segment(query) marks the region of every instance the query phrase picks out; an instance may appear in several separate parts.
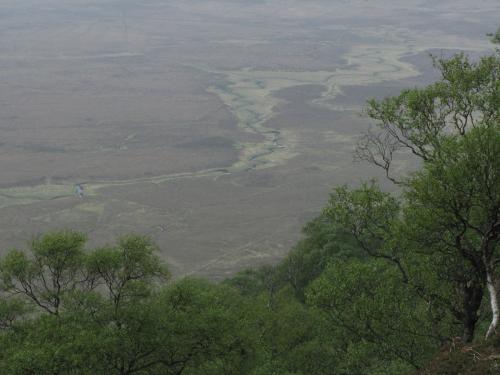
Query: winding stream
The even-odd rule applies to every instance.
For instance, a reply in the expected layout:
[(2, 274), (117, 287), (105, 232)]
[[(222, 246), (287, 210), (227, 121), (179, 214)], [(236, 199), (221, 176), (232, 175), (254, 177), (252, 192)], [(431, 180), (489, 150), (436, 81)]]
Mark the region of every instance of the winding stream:
[[(365, 85), (390, 80), (397, 80), (420, 74), (413, 66), (399, 60), (408, 51), (402, 47), (372, 46), (356, 46), (346, 56), (348, 64), (334, 71), (311, 71), (299, 72), (254, 70), (249, 68), (236, 71), (220, 71), (198, 66), (190, 67), (224, 78), (217, 84), (207, 90), (216, 95), (235, 116), (240, 129), (260, 136), (263, 140), (257, 143), (237, 144), (240, 153), (238, 160), (232, 165), (227, 167), (199, 170), (199, 171), (120, 180), (102, 181), (95, 180), (83, 182), (86, 195), (96, 195), (101, 188), (147, 183), (158, 184), (173, 180), (204, 177), (214, 177), (256, 169), (279, 165), (294, 155), (283, 133), (276, 129), (267, 128), (266, 123), (273, 115), (273, 110), (282, 100), (275, 97), (272, 93), (289, 87), (312, 84), (322, 85), (327, 88), (320, 98), (313, 100), (314, 104), (332, 108), (332, 101), (340, 92), (343, 85)], [(10, 206), (66, 197), (74, 195), (74, 183), (69, 181), (64, 184), (46, 184), (28, 187), (19, 187), (0, 189), (0, 207)]]

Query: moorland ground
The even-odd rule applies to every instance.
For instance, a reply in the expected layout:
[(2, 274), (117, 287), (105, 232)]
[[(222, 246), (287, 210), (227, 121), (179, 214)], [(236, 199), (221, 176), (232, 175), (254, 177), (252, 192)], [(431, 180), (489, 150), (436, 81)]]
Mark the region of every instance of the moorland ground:
[[(366, 99), (398, 93), (404, 87), (427, 84), (436, 78), (427, 55), (430, 50), (438, 55), (461, 49), (477, 55), (492, 48), (484, 34), (497, 28), (500, 6), (496, 0), (397, 1), (397, 5), (384, 1), (272, 1), (264, 2), (221, 0), (176, 2), (127, 0), (71, 1), (56, 0), (0, 2), (0, 248), (24, 247), (28, 238), (54, 228), (74, 228), (88, 233), (91, 245), (112, 242), (116, 236), (133, 231), (152, 236), (175, 274), (196, 274), (218, 279), (242, 267), (281, 258), (297, 239), (300, 227), (323, 207), (332, 185), (357, 182), (378, 175), (368, 166), (353, 163), (352, 147), (369, 122), (359, 114)], [(85, 193), (81, 200), (74, 192), (75, 183), (82, 183)], [(398, 165), (403, 169), (411, 168), (411, 159)]]

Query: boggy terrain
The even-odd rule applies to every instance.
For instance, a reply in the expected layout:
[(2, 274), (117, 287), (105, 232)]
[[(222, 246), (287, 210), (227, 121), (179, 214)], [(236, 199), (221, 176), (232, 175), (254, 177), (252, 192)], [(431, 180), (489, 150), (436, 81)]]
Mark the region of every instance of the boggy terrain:
[[(378, 176), (370, 167), (353, 163), (352, 150), (357, 137), (369, 124), (360, 114), (365, 99), (398, 93), (404, 87), (425, 84), (434, 78), (427, 50), (439, 55), (449, 50), (464, 50), (479, 54), (492, 48), (484, 34), (495, 29), (500, 6), (496, 0), (484, 0), (475, 8), (471, 1), (402, 1), (396, 6), (383, 1), (269, 1), (265, 2), (225, 1), (75, 1), (47, 0), (42, 7), (38, 2), (0, 1), (0, 172), (0, 248), (25, 247), (25, 239), (50, 229), (65, 227), (88, 232), (91, 244), (102, 244), (130, 231), (148, 234), (156, 241), (175, 274), (197, 274), (219, 279), (242, 267), (281, 258), (297, 239), (298, 229), (323, 206), (332, 186)], [(73, 190), (78, 182), (84, 187), (84, 198), (79, 198)], [(398, 167), (410, 168), (411, 160)]]

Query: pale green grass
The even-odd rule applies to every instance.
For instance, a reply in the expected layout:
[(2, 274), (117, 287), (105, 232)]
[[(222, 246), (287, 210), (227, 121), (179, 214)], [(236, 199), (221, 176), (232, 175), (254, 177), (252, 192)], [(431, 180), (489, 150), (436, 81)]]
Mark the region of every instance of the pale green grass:
[(28, 187), (16, 187), (0, 189), (0, 207), (5, 207), (14, 204), (25, 204), (40, 201), (70, 196), (74, 194), (74, 190), (73, 185), (64, 185), (45, 184), (41, 185)]

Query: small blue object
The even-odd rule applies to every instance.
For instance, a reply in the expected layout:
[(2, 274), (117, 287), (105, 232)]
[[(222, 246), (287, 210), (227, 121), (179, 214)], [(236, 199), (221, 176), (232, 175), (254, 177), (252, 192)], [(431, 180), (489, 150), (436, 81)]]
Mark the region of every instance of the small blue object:
[(82, 185), (80, 184), (76, 184), (75, 187), (75, 192), (78, 196), (79, 198), (83, 198), (84, 194), (84, 189)]

